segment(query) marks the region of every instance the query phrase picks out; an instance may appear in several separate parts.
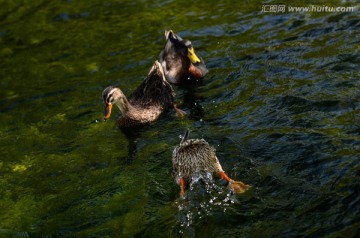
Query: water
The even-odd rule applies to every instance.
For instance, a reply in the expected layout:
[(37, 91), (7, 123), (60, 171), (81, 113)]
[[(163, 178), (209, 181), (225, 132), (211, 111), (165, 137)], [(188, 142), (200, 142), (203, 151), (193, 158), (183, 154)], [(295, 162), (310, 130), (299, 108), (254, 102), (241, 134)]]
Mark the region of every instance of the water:
[[(261, 13), (263, 2), (207, 1), (202, 3), (167, 1), (37, 1), (1, 1), (0, 13), (0, 236), (61, 237), (249, 237), (355, 237), (359, 232), (360, 223), (359, 216), (360, 89), (359, 73), (360, 27), (359, 12), (347, 13)], [(101, 97), (102, 89), (109, 85), (119, 85), (127, 96), (139, 85), (164, 46), (163, 30), (171, 28), (182, 37), (191, 39), (195, 48), (205, 60), (210, 71), (205, 80), (194, 88), (176, 87), (178, 106), (190, 115), (180, 120), (171, 109), (155, 123), (138, 131), (130, 139), (115, 126), (115, 113), (107, 123), (101, 120), (104, 107)], [(173, 180), (171, 158), (173, 148), (179, 143), (186, 128), (191, 128), (191, 138), (204, 138), (217, 149), (217, 154), (228, 176), (252, 185), (252, 190), (236, 196), (220, 181), (195, 184), (185, 199), (179, 199), (179, 189)], [(332, 1), (334, 6), (356, 6), (354, 1)]]

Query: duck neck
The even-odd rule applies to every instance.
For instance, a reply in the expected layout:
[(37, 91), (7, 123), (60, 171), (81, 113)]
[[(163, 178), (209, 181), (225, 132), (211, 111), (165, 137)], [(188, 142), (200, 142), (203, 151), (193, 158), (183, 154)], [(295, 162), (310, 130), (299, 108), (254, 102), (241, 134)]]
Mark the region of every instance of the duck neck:
[(115, 104), (116, 104), (123, 115), (127, 115), (132, 114), (135, 110), (136, 112), (136, 108), (132, 105), (130, 103), (124, 94), (123, 96), (118, 99)]

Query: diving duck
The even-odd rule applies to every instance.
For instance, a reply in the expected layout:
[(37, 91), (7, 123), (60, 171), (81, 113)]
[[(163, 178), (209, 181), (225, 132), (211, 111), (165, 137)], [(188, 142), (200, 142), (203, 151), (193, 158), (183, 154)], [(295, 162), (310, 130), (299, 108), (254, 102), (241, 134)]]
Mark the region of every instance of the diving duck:
[(188, 139), (189, 134), (189, 130), (187, 130), (179, 146), (175, 147), (172, 157), (173, 169), (174, 174), (176, 183), (179, 185), (181, 190), (180, 194), (182, 197), (185, 193), (185, 189), (190, 183), (194, 174), (198, 172), (209, 172), (216, 176), (227, 181), (231, 189), (236, 193), (242, 193), (246, 191), (251, 186), (239, 181), (235, 181), (227, 176), (222, 167), (217, 157), (216, 156), (215, 149), (208, 144), (204, 139)]
[(105, 111), (104, 120), (110, 119), (113, 104), (118, 106), (122, 114), (119, 119), (119, 127), (133, 127), (143, 125), (157, 120), (163, 111), (172, 106), (173, 106), (179, 116), (186, 114), (182, 110), (178, 109), (173, 101), (175, 94), (171, 85), (166, 81), (161, 64), (156, 60), (144, 81), (135, 89), (135, 91), (127, 98), (120, 89), (112, 86), (107, 87), (102, 94), (104, 102), (106, 106)]
[(171, 30), (165, 31), (166, 44), (164, 48), (160, 54), (160, 62), (163, 67), (166, 79), (170, 82), (175, 84), (192, 83), (197, 81), (203, 77), (209, 72), (202, 58), (197, 56), (192, 45), (191, 41), (184, 39), (177, 35)]

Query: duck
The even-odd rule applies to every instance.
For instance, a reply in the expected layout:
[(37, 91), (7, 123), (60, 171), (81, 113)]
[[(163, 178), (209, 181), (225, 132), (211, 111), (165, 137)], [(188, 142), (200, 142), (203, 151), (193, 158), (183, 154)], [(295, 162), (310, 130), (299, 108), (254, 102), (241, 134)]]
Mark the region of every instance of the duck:
[(178, 116), (184, 116), (186, 113), (177, 107), (174, 101), (175, 92), (170, 84), (166, 81), (163, 69), (159, 61), (155, 61), (144, 81), (140, 84), (128, 98), (124, 94), (118, 87), (109, 86), (103, 90), (102, 95), (105, 106), (104, 122), (110, 118), (113, 106), (114, 104), (119, 108), (121, 115), (118, 121), (120, 128), (126, 128), (140, 126), (156, 121), (163, 112), (170, 107), (174, 107)]
[(208, 70), (203, 59), (196, 54), (192, 44), (190, 40), (184, 39), (174, 33), (171, 29), (165, 31), (166, 44), (164, 48), (160, 54), (160, 62), (164, 70), (165, 76), (167, 80), (171, 83), (176, 84), (180, 84), (193, 83), (198, 81), (205, 76), (208, 72)]
[(180, 186), (180, 196), (184, 196), (185, 192), (185, 188), (188, 187), (195, 173), (203, 172), (207, 172), (211, 173), (214, 177), (218, 177), (228, 182), (229, 187), (237, 194), (244, 192), (251, 187), (251, 186), (244, 183), (240, 181), (236, 181), (232, 179), (226, 174), (221, 165), (216, 155), (215, 149), (207, 142), (203, 139), (189, 139), (189, 130), (187, 130), (181, 140), (180, 145), (176, 146), (174, 150), (172, 155), (173, 173), (175, 178), (175, 182)]

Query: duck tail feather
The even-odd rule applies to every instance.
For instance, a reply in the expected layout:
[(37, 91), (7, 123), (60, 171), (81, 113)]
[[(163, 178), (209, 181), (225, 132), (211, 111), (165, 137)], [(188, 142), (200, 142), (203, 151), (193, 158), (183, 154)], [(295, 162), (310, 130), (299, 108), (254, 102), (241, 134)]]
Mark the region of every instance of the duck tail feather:
[(182, 139), (181, 143), (183, 143), (188, 139), (190, 131), (191, 130), (187, 129)]

